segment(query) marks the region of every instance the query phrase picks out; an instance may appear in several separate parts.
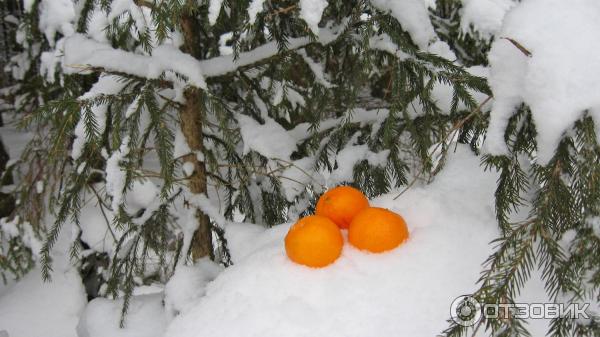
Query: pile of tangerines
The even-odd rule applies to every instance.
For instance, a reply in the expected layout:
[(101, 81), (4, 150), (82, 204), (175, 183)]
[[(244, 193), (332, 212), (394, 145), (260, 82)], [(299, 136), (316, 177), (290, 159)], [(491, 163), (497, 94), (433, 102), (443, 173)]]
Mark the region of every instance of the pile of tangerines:
[(311, 267), (324, 267), (334, 262), (341, 254), (344, 241), (341, 230), (348, 230), (348, 242), (358, 249), (378, 253), (390, 250), (398, 246), (408, 238), (409, 233), (404, 219), (399, 215), (384, 208), (370, 207), (368, 200), (362, 192), (349, 186), (339, 186), (328, 191), (320, 197), (317, 203), (315, 214), (302, 218), (291, 227), (285, 238), (285, 246), (288, 257), (294, 262)]

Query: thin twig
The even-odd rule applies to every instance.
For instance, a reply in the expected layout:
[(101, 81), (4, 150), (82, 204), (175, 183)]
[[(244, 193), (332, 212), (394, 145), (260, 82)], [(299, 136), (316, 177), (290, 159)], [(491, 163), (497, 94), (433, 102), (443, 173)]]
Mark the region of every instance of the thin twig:
[(286, 14), (292, 11), (298, 7), (295, 3), (294, 5), (288, 6), (289, 7), (280, 8), (270, 13), (266, 16), (269, 20), (273, 18), (275, 16), (281, 14)]
[(501, 39), (504, 39), (508, 41), (512, 44), (518, 49), (526, 56), (528, 57), (532, 57), (532, 53), (521, 44), (515, 40), (511, 38), (507, 37), (501, 37)]
[(110, 222), (104, 210), (103, 202), (101, 198), (98, 193), (92, 185), (90, 184), (89, 186), (90, 188), (96, 196), (98, 200), (98, 204), (102, 214), (106, 222), (106, 223), (108, 230), (113, 238), (114, 242), (118, 242), (116, 236), (112, 230), (110, 226)]

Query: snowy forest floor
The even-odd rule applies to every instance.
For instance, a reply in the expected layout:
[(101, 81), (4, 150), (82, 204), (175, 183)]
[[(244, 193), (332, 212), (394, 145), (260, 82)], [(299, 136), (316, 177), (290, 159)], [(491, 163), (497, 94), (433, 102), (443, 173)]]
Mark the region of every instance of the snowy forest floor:
[[(489, 242), (499, 236), (493, 208), (496, 173), (484, 171), (477, 157), (466, 147), (460, 145), (450, 155), (445, 168), (430, 185), (415, 185), (395, 201), (398, 190), (371, 200), (372, 205), (388, 208), (401, 214), (407, 221), (411, 235), (410, 240), (393, 251), (378, 255), (368, 254), (345, 245), (341, 258), (328, 268), (312, 269), (294, 264), (286, 258), (283, 240), (290, 224), (284, 224), (267, 229), (251, 224), (230, 224), (225, 230), (234, 265), (223, 270), (203, 261), (176, 274), (177, 279), (167, 285), (166, 296), (162, 286), (151, 286), (136, 289), (123, 329), (119, 328), (121, 301), (100, 298), (87, 302), (80, 276), (61, 252), (70, 240), (65, 233), (55, 249), (55, 269), (52, 283), (43, 283), (38, 266), (17, 283), (0, 284), (0, 331), (5, 330), (10, 337), (44, 336), (48, 337), (169, 336), (173, 337), (196, 336), (328, 336), (332, 337), (403, 336), (435, 336), (447, 327), (452, 300), (458, 296), (475, 290), (482, 262), (493, 252)], [(8, 126), (0, 129), (12, 159), (16, 158), (28, 136)], [(542, 302), (545, 298), (543, 284), (536, 273), (522, 292), (524, 302)], [(547, 331), (548, 321), (531, 319), (529, 328), (533, 336), (543, 336)]]

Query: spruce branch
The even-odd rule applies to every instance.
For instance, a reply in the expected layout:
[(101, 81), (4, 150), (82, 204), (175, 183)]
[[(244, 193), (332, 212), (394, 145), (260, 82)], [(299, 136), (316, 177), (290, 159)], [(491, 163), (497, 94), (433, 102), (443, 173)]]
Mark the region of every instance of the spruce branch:
[[(432, 154), (437, 152), (438, 149), (450, 139), (453, 139), (457, 132), (470, 120), (480, 113), (482, 108), (492, 99), (492, 96), (488, 96), (485, 100), (481, 102), (478, 106), (465, 117), (455, 123), (452, 128), (448, 131), (447, 135), (439, 142), (431, 152)], [(403, 190), (397, 195), (393, 199), (393, 201), (397, 199), (408, 190), (422, 177), (426, 170), (424, 166), (419, 172)], [(445, 156), (447, 149), (442, 152), (441, 156)]]

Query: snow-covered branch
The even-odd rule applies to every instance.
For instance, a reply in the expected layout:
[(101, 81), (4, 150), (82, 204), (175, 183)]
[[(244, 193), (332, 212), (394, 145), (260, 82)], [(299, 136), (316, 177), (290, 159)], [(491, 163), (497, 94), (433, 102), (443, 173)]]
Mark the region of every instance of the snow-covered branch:
[[(65, 41), (63, 67), (67, 73), (83, 72), (89, 68), (100, 68), (110, 71), (124, 73), (145, 78), (155, 79), (168, 70), (187, 76), (191, 85), (201, 88), (206, 88), (205, 78), (221, 76), (235, 71), (241, 68), (257, 63), (275, 56), (279, 51), (276, 41), (269, 42), (252, 50), (240, 53), (237, 59), (232, 55), (226, 55), (203, 60), (198, 60), (171, 45), (162, 45), (154, 48), (152, 55), (143, 55), (114, 48), (107, 44), (98, 42), (80, 34), (76, 34)], [(317, 42), (323, 45), (331, 43), (338, 37), (340, 33), (329, 29), (321, 29)], [(287, 50), (296, 50), (315, 42), (307, 36), (289, 39)]]

